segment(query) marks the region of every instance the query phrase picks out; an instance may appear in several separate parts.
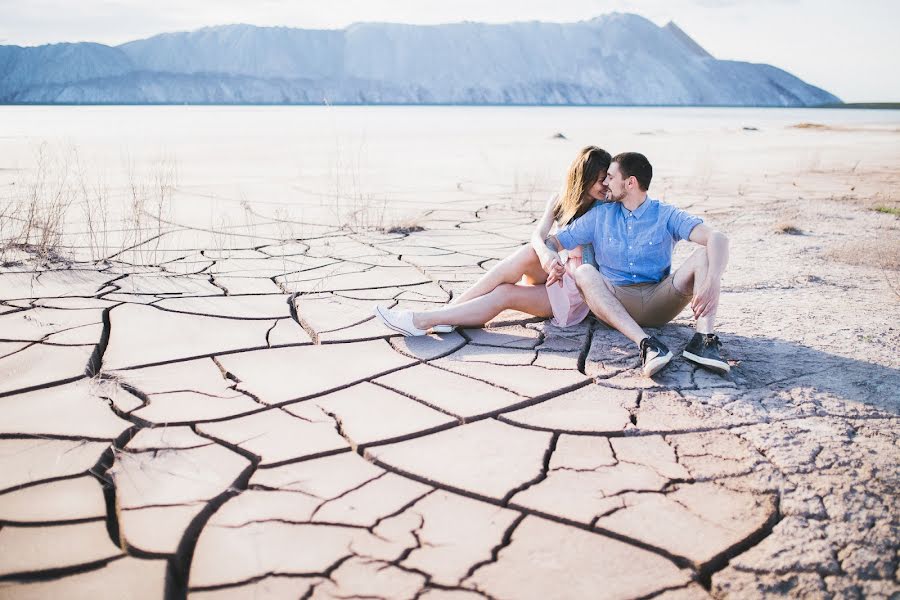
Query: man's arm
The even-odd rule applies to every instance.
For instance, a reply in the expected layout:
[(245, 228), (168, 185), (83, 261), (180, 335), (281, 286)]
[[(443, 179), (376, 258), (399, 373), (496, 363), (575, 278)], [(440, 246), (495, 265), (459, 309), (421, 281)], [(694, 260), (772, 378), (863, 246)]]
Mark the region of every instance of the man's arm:
[(695, 318), (703, 317), (716, 309), (721, 285), (721, 278), (727, 265), (729, 254), (729, 241), (725, 235), (701, 223), (695, 226), (691, 231), (689, 240), (706, 247), (708, 264), (705, 281), (700, 282), (700, 288), (691, 301), (691, 305)]

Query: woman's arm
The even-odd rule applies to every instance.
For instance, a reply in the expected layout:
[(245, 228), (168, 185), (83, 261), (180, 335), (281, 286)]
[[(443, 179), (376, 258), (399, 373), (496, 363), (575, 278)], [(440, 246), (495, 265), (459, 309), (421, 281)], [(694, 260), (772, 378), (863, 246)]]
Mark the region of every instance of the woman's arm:
[[(531, 245), (538, 257), (542, 267), (550, 276), (550, 282), (557, 278), (561, 278), (564, 269), (558, 253), (549, 248), (546, 243), (546, 239), (549, 235), (554, 223), (554, 215), (558, 196), (554, 195), (547, 203), (544, 213), (537, 223), (531, 237)], [(556, 273), (556, 278), (554, 278), (554, 270)]]

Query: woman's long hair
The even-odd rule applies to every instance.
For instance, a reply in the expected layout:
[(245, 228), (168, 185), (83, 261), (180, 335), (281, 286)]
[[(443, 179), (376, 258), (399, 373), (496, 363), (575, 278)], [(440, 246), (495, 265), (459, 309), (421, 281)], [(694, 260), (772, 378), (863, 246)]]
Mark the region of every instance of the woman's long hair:
[(554, 217), (558, 224), (565, 225), (586, 213), (595, 202), (588, 194), (589, 189), (597, 182), (600, 174), (608, 170), (611, 163), (611, 156), (607, 151), (595, 146), (587, 146), (582, 149), (569, 168), (566, 178), (565, 186), (558, 199), (554, 212)]

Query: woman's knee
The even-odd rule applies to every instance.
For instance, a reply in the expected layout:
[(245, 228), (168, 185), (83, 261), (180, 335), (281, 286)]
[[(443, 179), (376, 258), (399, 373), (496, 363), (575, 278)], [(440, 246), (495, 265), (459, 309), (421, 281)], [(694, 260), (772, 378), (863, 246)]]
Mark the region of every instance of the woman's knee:
[(529, 268), (535, 265), (540, 266), (540, 261), (533, 247), (529, 244), (522, 247), (517, 250), (507, 258), (514, 265), (523, 273)]
[(510, 283), (502, 283), (492, 290), (488, 295), (495, 307), (503, 309), (508, 308), (516, 303), (520, 286)]

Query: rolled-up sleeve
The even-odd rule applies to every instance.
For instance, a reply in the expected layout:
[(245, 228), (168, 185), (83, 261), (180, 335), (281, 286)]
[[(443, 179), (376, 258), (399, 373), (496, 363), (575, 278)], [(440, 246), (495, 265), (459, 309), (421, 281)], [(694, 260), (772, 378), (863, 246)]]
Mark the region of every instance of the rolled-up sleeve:
[(557, 231), (555, 235), (564, 249), (570, 250), (580, 245), (593, 242), (594, 232), (598, 214), (596, 208), (592, 208), (588, 212)]
[(670, 215), (667, 221), (667, 228), (669, 232), (676, 241), (685, 240), (689, 239), (691, 233), (694, 227), (703, 222), (703, 219), (692, 215), (682, 210), (673, 207)]

